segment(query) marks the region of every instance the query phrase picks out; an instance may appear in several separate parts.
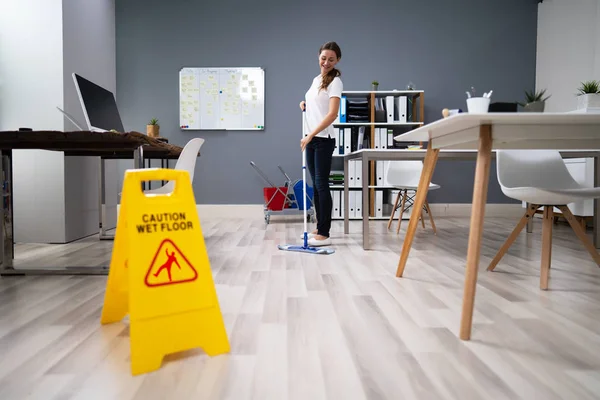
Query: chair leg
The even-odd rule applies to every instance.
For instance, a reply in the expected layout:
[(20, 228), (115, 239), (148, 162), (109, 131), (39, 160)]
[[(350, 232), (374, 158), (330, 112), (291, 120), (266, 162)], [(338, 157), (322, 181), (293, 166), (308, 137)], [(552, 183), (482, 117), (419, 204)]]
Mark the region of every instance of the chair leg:
[(399, 233), (400, 228), (402, 220), (404, 210), (407, 197), (407, 194), (408, 190), (404, 190), (403, 194), (403, 198), (401, 208), (400, 214), (397, 227), (397, 233)]
[(544, 290), (548, 290), (548, 282), (551, 259), (552, 240), (553, 220), (553, 206), (545, 206), (543, 216), (542, 239), (541, 269), (540, 276), (540, 289)]
[(392, 213), (388, 222), (388, 224), (387, 229), (389, 230), (393, 221), (393, 218), (395, 214), (396, 209), (397, 209), (400, 197), (400, 196), (402, 192), (403, 191), (399, 190), (393, 208)]
[(437, 234), (437, 232), (433, 217), (430, 207), (427, 200), (425, 200), (424, 205), (425, 203), (425, 207), (429, 216), (433, 231), (434, 231), (434, 234)]
[(528, 223), (531, 219), (539, 207), (538, 205), (529, 205), (525, 213), (505, 242), (502, 246), (498, 251), (496, 255), (489, 265), (487, 269), (489, 271), (493, 271), (496, 266), (507, 251), (513, 243), (523, 229)]
[(575, 219), (569, 208), (565, 205), (559, 206), (559, 208), (567, 220), (577, 236), (583, 244), (590, 254), (599, 267), (600, 265), (600, 255), (597, 251), (592, 243), (587, 236), (586, 232), (581, 226)]

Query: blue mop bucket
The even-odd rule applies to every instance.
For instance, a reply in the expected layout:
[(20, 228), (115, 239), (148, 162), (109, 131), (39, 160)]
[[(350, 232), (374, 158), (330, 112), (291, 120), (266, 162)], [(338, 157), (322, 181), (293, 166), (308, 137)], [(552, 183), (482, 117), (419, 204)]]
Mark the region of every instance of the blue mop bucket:
[[(289, 208), (297, 208), (302, 211), (304, 207), (304, 200), (305, 196), (303, 196), (303, 180), (298, 180), (292, 187), (293, 191), (293, 195), (290, 195), (291, 199), (296, 200), (297, 206), (294, 202)], [(306, 187), (306, 195), (308, 201), (306, 207), (307, 211), (311, 208), (313, 203), (313, 196), (314, 192), (312, 187), (307, 184)]]

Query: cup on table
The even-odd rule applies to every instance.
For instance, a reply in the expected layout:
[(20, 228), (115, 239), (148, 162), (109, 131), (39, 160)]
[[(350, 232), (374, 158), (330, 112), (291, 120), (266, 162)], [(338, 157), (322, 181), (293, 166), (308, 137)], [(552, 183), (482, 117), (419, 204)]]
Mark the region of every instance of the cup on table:
[(467, 99), (467, 107), (468, 113), (479, 114), (488, 113), (489, 106), (490, 102), (490, 98), (486, 97), (473, 97)]

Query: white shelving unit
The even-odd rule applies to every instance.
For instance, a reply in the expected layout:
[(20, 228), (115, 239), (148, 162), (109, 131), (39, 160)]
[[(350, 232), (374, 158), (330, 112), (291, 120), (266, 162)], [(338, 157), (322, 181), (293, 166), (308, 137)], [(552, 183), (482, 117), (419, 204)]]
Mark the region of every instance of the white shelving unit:
[[(424, 90), (379, 90), (375, 91), (345, 91), (341, 94), (348, 99), (359, 99), (368, 100), (369, 120), (364, 122), (341, 122), (337, 121), (333, 124), (336, 129), (347, 128), (365, 127), (365, 135), (370, 135), (369, 148), (376, 148), (376, 135), (379, 134), (381, 128), (387, 128), (387, 136), (396, 134), (393, 130), (407, 131), (424, 125)], [(369, 215), (371, 220), (388, 220), (392, 210), (394, 197), (390, 201), (392, 187), (383, 185), (386, 181), (384, 176), (381, 185), (377, 185), (377, 177), (378, 169), (385, 169), (383, 161), (376, 162), (372, 160), (369, 167), (369, 177), (363, 177), (369, 179)], [(395, 99), (401, 96), (407, 96), (407, 112), (406, 121), (383, 122), (375, 120), (382, 120), (381, 115), (377, 115), (376, 111), (383, 112), (383, 118), (387, 118), (385, 113), (387, 110), (385, 98), (392, 95)], [(330, 185), (334, 200), (334, 207), (332, 219), (336, 220), (343, 219), (343, 185)], [(342, 169), (335, 164), (341, 164), (344, 154), (338, 154), (334, 153), (334, 166), (331, 171)], [(362, 199), (360, 186), (349, 185), (349, 190), (359, 193), (358, 198)], [(350, 216), (350, 220), (362, 220), (362, 211), (357, 210), (356, 216)], [(382, 204), (382, 212), (376, 212), (376, 196)], [(351, 129), (351, 137), (358, 135), (357, 130)], [(343, 152), (357, 150), (344, 146)], [(339, 201), (336, 207), (335, 201)], [(384, 110), (380, 109), (383, 104)], [(384, 171), (379, 171), (382, 175)]]

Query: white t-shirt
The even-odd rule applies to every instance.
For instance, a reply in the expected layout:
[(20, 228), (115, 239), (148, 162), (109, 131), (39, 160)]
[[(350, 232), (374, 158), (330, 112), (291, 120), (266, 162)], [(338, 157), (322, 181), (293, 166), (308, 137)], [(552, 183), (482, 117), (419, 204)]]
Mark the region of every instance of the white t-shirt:
[[(341, 98), (343, 88), (343, 84), (340, 77), (335, 77), (326, 90), (320, 90), (322, 79), (321, 73), (314, 78), (311, 86), (305, 95), (306, 107), (306, 120), (307, 125), (305, 134), (308, 134), (321, 123), (329, 111), (329, 103), (330, 97), (336, 97)], [(315, 137), (334, 138), (334, 129), (332, 124), (316, 135)]]

